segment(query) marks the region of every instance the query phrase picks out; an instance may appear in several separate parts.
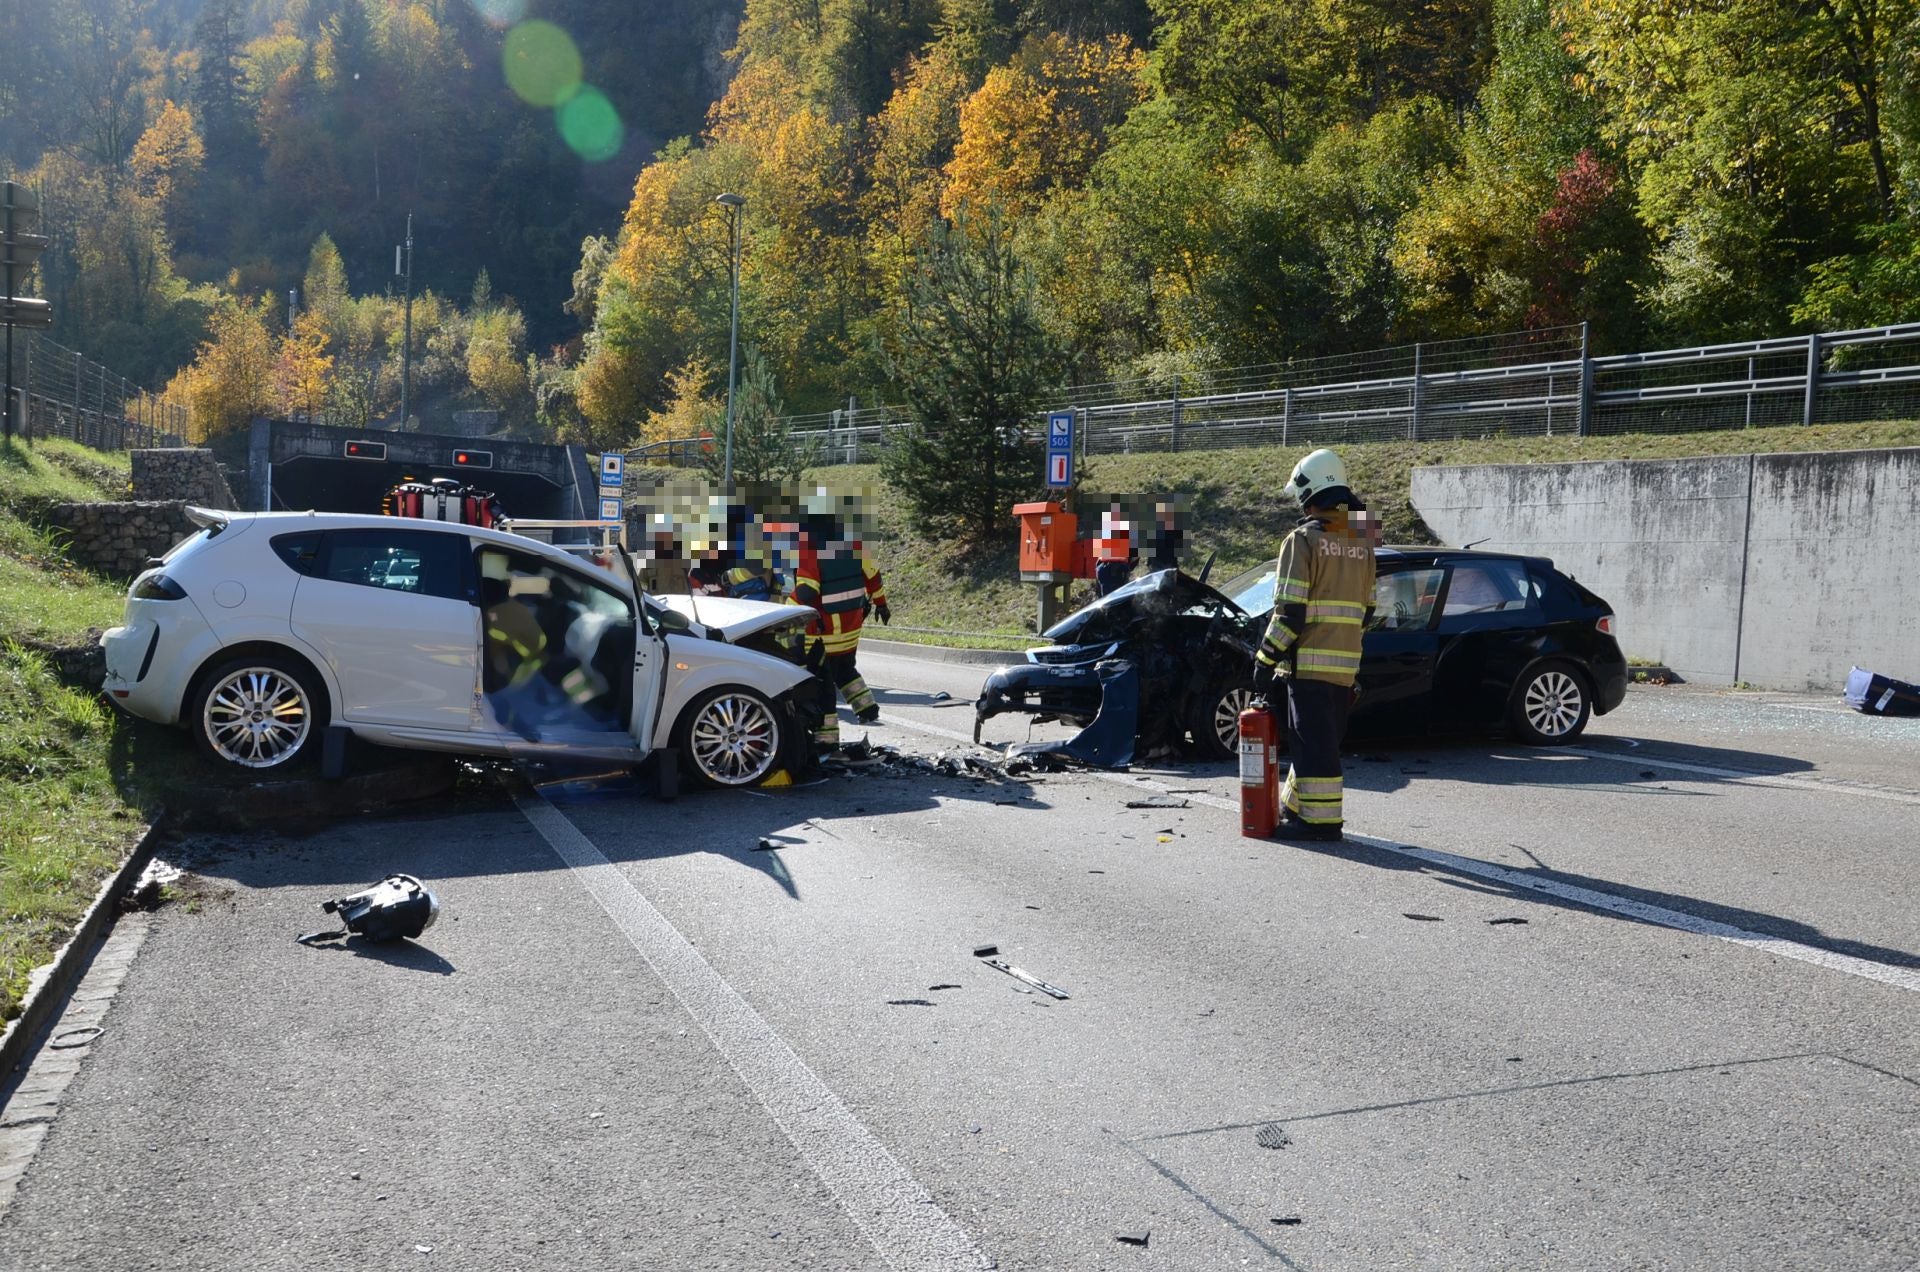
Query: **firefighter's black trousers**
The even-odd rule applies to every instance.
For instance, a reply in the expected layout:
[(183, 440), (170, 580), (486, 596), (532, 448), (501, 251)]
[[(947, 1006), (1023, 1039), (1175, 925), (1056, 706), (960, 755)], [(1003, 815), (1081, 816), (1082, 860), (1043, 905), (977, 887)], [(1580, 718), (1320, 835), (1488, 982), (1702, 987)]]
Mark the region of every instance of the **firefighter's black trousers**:
[(1343, 820), (1343, 772), (1339, 756), (1352, 701), (1352, 687), (1294, 677), (1287, 679), (1287, 727), (1290, 767), (1282, 793), (1282, 804), (1292, 815), (1309, 824), (1339, 826)]

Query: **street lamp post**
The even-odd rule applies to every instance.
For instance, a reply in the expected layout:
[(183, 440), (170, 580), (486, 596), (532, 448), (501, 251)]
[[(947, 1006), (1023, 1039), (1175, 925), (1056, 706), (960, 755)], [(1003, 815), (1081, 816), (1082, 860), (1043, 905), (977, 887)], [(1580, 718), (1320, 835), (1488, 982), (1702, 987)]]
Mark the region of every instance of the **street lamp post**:
[(730, 275), (731, 297), (729, 375), (726, 409), (726, 430), (723, 466), (723, 485), (731, 488), (733, 467), (733, 441), (735, 417), (735, 393), (737, 370), (741, 220), (747, 200), (744, 196), (730, 192), (717, 195), (714, 201), (728, 210), (730, 234)]

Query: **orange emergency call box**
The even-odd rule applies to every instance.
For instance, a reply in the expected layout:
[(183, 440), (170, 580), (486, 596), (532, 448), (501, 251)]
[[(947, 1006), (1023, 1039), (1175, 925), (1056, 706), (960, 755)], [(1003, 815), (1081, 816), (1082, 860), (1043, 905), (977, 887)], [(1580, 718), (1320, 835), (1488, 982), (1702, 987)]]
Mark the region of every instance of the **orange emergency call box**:
[(1043, 501), (1015, 505), (1012, 510), (1019, 518), (1021, 530), (1019, 564), (1022, 582), (1065, 582), (1075, 577), (1077, 528), (1078, 518), (1056, 502)]

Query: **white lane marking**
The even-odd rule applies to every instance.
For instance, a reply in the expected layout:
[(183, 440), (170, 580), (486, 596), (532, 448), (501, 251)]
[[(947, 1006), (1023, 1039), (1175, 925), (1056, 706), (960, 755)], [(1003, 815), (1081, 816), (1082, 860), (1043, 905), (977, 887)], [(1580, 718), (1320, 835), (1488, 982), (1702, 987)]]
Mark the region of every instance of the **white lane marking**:
[(1714, 777), (1750, 785), (1880, 799), (1920, 807), (1920, 793), (1817, 777), (1763, 774), (1651, 757), (1643, 754), (1627, 755), (1578, 747), (1554, 748), (1560, 753), (1627, 764)]
[(992, 1268), (994, 1263), (775, 1031), (567, 817), (537, 793), (514, 792), (520, 810), (692, 1016), (891, 1268), (907, 1272)]
[[(1920, 992), (1920, 969), (1896, 967), (1791, 941), (1608, 893), (1541, 878), (1494, 863), (1348, 832), (1346, 839), (1445, 868), (1674, 929), (1707, 936), (1915, 992)], [(1117, 773), (1087, 770), (1085, 775), (1130, 789), (1168, 793), (1165, 783)], [(1184, 796), (1195, 803), (1238, 814), (1239, 801), (1195, 791)], [(962, 737), (952, 731), (895, 717), (890, 722), (942, 736)], [(1655, 763), (1635, 756), (1633, 763)], [(1597, 754), (1596, 758), (1624, 759)]]

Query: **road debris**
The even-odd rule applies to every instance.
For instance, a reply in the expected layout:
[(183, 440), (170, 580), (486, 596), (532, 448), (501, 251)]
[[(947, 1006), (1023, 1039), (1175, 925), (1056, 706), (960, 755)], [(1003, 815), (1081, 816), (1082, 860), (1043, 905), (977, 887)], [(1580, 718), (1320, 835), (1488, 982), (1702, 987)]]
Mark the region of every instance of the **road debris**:
[(886, 1000), (886, 1005), (895, 1006), (917, 1006), (932, 1007), (936, 1005), (930, 1000), (922, 998), (915, 998), (911, 999), (904, 999)]
[(963, 988), (961, 985), (954, 983), (943, 983), (930, 986), (929, 991), (955, 990)]
[(1426, 922), (1440, 922), (1444, 920), (1439, 916), (1408, 912), (1403, 912), (1403, 917), (1412, 920)]
[(1156, 795), (1145, 799), (1127, 801), (1125, 807), (1129, 809), (1185, 809), (1190, 807), (1190, 801), (1184, 798), (1176, 798), (1166, 795)]
[(1070, 999), (1068, 993), (1059, 987), (1044, 981), (1002, 959), (990, 957), (983, 959), (984, 964), (1008, 975), (1058, 1000), (1064, 1001)]
[(975, 958), (984, 958), (999, 954), (998, 944), (986, 944), (974, 948), (972, 952)]
[(154, 909), (162, 902), (168, 889), (183, 877), (183, 870), (157, 857), (148, 863), (139, 879), (121, 903), (124, 909)]
[(1525, 925), (1530, 921), (1520, 917), (1509, 916), (1486, 920), (1487, 925)]
[(1276, 1225), (1283, 1226), (1293, 1226), (1302, 1224), (1303, 1220), (1298, 1216), (1274, 1216), (1270, 1218), (1270, 1222)]
[(1277, 1122), (1269, 1122), (1259, 1127), (1254, 1140), (1258, 1146), (1272, 1150), (1284, 1149), (1289, 1146), (1292, 1142), (1283, 1125)]
[(373, 942), (417, 938), (435, 923), (440, 913), (440, 900), (413, 875), (392, 874), (373, 886), (345, 897), (321, 903), (323, 912), (337, 915), (346, 927), (335, 931), (311, 932), (296, 938), (299, 943), (310, 945), (355, 934)]
[(1115, 1233), (1115, 1240), (1121, 1243), (1142, 1247), (1148, 1247), (1150, 1238), (1150, 1230), (1138, 1230), (1136, 1231), (1123, 1231)]

